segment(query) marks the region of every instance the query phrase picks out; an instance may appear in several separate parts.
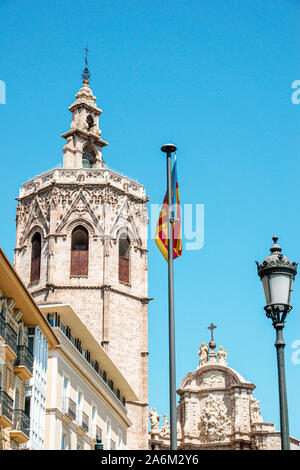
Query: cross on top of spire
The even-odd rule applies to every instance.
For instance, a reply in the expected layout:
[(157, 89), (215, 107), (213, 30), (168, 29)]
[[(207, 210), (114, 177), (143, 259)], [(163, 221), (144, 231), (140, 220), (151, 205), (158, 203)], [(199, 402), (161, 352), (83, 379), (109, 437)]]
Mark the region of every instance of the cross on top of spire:
[(85, 52), (86, 50), (86, 54), (85, 61), (87, 67), (87, 56), (89, 51), (88, 47), (88, 43), (85, 49), (84, 47)]
[(82, 74), (83, 83), (88, 85), (89, 84), (89, 80), (91, 76), (91, 75), (88, 68), (88, 52), (89, 54), (88, 43), (84, 49), (86, 51), (85, 60), (85, 66), (84, 70)]

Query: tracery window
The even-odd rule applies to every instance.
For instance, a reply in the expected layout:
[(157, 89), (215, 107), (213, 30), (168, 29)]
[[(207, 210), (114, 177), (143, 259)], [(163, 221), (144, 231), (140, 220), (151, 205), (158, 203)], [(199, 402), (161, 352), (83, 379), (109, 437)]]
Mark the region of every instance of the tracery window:
[(38, 281), (40, 278), (41, 255), (41, 236), (39, 232), (36, 232), (33, 237), (32, 239), (31, 246), (31, 265), (30, 278), (30, 282)]
[(119, 241), (119, 281), (129, 284), (129, 271), (130, 251), (130, 241), (128, 237), (122, 237), (122, 235)]
[(71, 243), (71, 264), (70, 275), (88, 275), (88, 249), (89, 241), (88, 232), (85, 227), (81, 226), (77, 226), (72, 232)]

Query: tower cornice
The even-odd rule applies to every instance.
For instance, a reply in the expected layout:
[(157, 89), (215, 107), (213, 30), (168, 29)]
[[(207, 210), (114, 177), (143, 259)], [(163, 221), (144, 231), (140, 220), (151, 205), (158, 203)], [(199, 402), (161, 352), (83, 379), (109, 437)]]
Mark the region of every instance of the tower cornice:
[(52, 187), (66, 185), (88, 188), (97, 187), (101, 187), (112, 188), (119, 191), (130, 198), (143, 202), (149, 201), (146, 195), (145, 190), (143, 185), (136, 181), (120, 174), (108, 168), (90, 169), (73, 169), (55, 168), (43, 174), (39, 175), (24, 183), (16, 200), (20, 201), (27, 197), (31, 197), (43, 191)]
[(71, 105), (69, 107), (70, 112), (72, 112), (78, 107), (84, 106), (85, 107), (92, 111), (96, 114), (100, 116), (102, 113), (103, 112), (102, 109), (97, 107), (95, 103), (92, 103), (88, 102), (84, 99), (81, 99), (77, 100)]
[[(102, 139), (98, 135), (93, 132), (88, 132), (78, 127), (74, 127), (65, 133), (60, 136), (66, 139), (71, 136), (74, 135), (80, 135), (85, 139), (89, 141), (96, 142), (102, 147), (107, 146), (109, 142), (107, 142)], [(77, 152), (73, 149), (73, 153)], [(100, 135), (100, 131), (98, 129), (98, 131)]]

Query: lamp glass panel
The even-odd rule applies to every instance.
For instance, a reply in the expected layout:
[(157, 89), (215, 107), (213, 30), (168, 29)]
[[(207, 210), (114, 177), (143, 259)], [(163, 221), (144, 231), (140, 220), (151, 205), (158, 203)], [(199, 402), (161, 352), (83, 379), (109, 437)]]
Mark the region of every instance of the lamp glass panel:
[(262, 282), (264, 290), (265, 297), (266, 301), (266, 305), (270, 305), (271, 303), (270, 297), (269, 282), (269, 277), (267, 276), (265, 276), (262, 278)]
[(290, 289), (290, 275), (282, 273), (276, 273), (269, 275), (270, 297), (270, 304), (282, 304), (289, 305)]

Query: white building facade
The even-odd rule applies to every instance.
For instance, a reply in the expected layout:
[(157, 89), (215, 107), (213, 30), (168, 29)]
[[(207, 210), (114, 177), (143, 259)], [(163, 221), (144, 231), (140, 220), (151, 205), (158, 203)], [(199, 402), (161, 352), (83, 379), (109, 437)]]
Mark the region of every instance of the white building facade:
[(43, 450), (45, 441), (45, 422), (46, 400), (47, 369), (48, 357), (48, 343), (45, 337), (39, 328), (37, 327), (28, 327), (28, 341), (33, 352), (33, 377), (26, 381), (24, 394), (25, 396), (25, 409), (30, 417), (30, 439), (26, 445), (27, 448), (33, 450)]
[(81, 321), (70, 305), (62, 304), (50, 304), (42, 307), (59, 341), (59, 346), (49, 351), (48, 364), (46, 414), (46, 433), (45, 450), (91, 450), (95, 448), (96, 438), (101, 437), (105, 450), (116, 449), (127, 449), (127, 432), (132, 423), (128, 417), (126, 406), (126, 400), (136, 399), (136, 395), (118, 369), (103, 349)]

